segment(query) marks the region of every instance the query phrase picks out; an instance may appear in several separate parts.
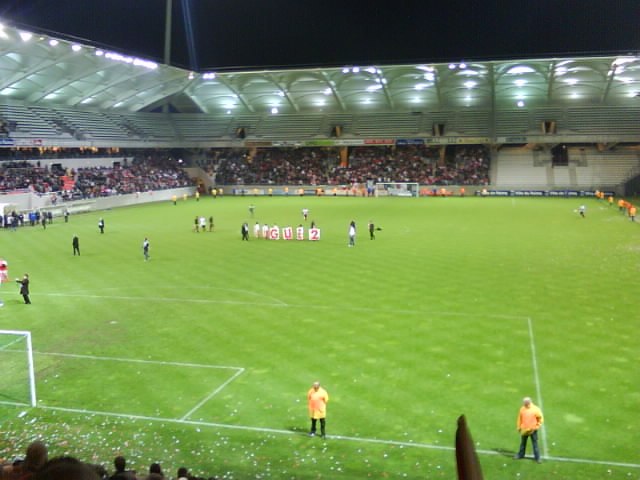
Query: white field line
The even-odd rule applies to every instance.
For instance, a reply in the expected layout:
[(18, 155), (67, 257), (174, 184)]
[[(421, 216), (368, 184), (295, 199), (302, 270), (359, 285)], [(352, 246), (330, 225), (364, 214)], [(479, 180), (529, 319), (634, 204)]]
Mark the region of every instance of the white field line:
[[(41, 406), (40, 409), (90, 415), (98, 415), (136, 420), (150, 421), (207, 427), (287, 435), (301, 435), (301, 433), (289, 430), (275, 429), (263, 427), (257, 427), (178, 419), (107, 412), (70, 408), (47, 406)], [(336, 435), (329, 435), (328, 440), (339, 440), (363, 443), (368, 443), (436, 450), (456, 451), (454, 447), (439, 445), (408, 442)], [(557, 457), (545, 457), (546, 460), (561, 462), (604, 465), (640, 469), (640, 464), (584, 459)], [(503, 453), (492, 450), (477, 449), (477, 453), (483, 455), (503, 455)]]
[(48, 352), (34, 351), (34, 354), (42, 355), (57, 356), (86, 359), (112, 361), (137, 363), (161, 365), (185, 367), (221, 369), (226, 369), (244, 371), (244, 368), (240, 367), (192, 363), (150, 360), (136, 359), (113, 357), (108, 357), (88, 355)]
[[(0, 346), (0, 351), (17, 352), (21, 352), (19, 351), (10, 349), (11, 346), (20, 341), (24, 340), (24, 337), (19, 337), (4, 345)], [(21, 351), (26, 353), (26, 350)]]
[[(544, 415), (543, 401), (541, 391), (541, 383), (539, 377), (536, 348), (533, 331), (532, 321), (530, 317), (527, 320), (529, 337), (532, 359), (532, 363), (537, 400), (540, 408)], [(548, 452), (546, 432), (546, 426), (544, 425), (540, 428), (541, 434), (541, 441), (543, 449), (543, 456), (548, 457)]]
[[(60, 297), (90, 298), (94, 299), (117, 300), (158, 301), (164, 301), (178, 303), (182, 302), (187, 303), (221, 304), (251, 306), (262, 306), (314, 309), (327, 310), (336, 308), (335, 306), (327, 305), (297, 304), (291, 304), (275, 299), (279, 303), (261, 302), (231, 301), (227, 300), (177, 298), (138, 296), (99, 295), (79, 294), (52, 293), (46, 293), (40, 295)], [(482, 314), (463, 312), (439, 312), (409, 309), (384, 309), (369, 307), (361, 307), (339, 306), (341, 310), (365, 312), (379, 312), (415, 314), (426, 314), (448, 316), (475, 317), (483, 317), (498, 318), (510, 320), (527, 320), (528, 317), (524, 316), (506, 315), (494, 313)]]
[(224, 388), (232, 381), (246, 370), (240, 367), (200, 364), (193, 363), (175, 362), (147, 360), (97, 356), (76, 354), (72, 354), (48, 352), (33, 352), (36, 354), (43, 355), (69, 357), (73, 358), (88, 359), (106, 361), (111, 361), (160, 365), (196, 368), (207, 368), (220, 369), (235, 370), (234, 374), (198, 403), (181, 418), (183, 421), (200, 408)]
[[(256, 427), (240, 426), (185, 420), (244, 371), (242, 367), (220, 366), (175, 362), (169, 362), (83, 355), (40, 352), (33, 352), (44, 355), (55, 355), (82, 358), (158, 364), (193, 367), (232, 369), (236, 370), (235, 374), (212, 392), (180, 419), (167, 419), (159, 417), (150, 417), (75, 409), (65, 409), (61, 407), (39, 407), (41, 408), (75, 412), (81, 412), (136, 419), (146, 419), (215, 427), (289, 434), (294, 433), (286, 430), (279, 430)], [(340, 307), (344, 310), (371, 312), (388, 311), (394, 313), (405, 313), (471, 317), (485, 317), (527, 321), (535, 388), (539, 406), (544, 412), (532, 321), (531, 317), (496, 314), (482, 314), (458, 312), (433, 312), (418, 310), (384, 310), (367, 307)], [(74, 294), (54, 294), (45, 295), (56, 296), (66, 296), (108, 299), (146, 300), (207, 303), (272, 306), (281, 307), (323, 309), (331, 309), (336, 307), (323, 305), (310, 305), (288, 304), (277, 299), (278, 303), (246, 302), (241, 302), (195, 299), (168, 299), (164, 297), (134, 297)], [(544, 425), (541, 429), (541, 440), (543, 451), (543, 458), (554, 461), (593, 464), (635, 468), (640, 468), (640, 464), (557, 457), (549, 457), (546, 430)], [(330, 438), (373, 443), (410, 446), (422, 448), (453, 450), (453, 447), (449, 447), (353, 437), (331, 436)], [(499, 453), (491, 450), (476, 450), (480, 454), (493, 455)], [(0, 404), (29, 406), (25, 404), (0, 401)]]
[(203, 405), (223, 389), (231, 382), (245, 371), (242, 369), (235, 372), (235, 374), (224, 382), (203, 399), (184, 415), (182, 416), (180, 420), (185, 420), (189, 417)]

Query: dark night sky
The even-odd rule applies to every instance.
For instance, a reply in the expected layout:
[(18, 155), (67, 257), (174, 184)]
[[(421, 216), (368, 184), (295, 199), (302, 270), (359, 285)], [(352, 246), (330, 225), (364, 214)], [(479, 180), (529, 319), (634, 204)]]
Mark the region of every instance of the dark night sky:
[[(416, 62), (440, 62), (479, 59), (523, 58), (572, 54), (607, 54), (640, 52), (640, 0), (611, 0), (607, 2), (588, 0), (488, 0), (397, 1), (325, 0), (173, 0), (173, 38), (172, 63), (197, 70), (218, 69), (227, 67), (330, 66)], [(0, 5), (0, 20), (42, 30), (63, 33), (115, 48), (119, 52), (160, 61), (163, 56), (165, 0), (4, 0)], [(184, 11), (184, 4), (190, 4), (194, 56), (190, 54)]]

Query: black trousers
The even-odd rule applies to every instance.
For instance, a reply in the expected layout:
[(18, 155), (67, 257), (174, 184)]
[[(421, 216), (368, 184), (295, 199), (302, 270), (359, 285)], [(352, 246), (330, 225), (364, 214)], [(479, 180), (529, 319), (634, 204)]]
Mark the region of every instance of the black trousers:
[(518, 455), (519, 458), (524, 458), (526, 449), (527, 442), (528, 438), (531, 438), (531, 442), (533, 449), (535, 459), (538, 460), (540, 459), (540, 456), (538, 444), (538, 432), (537, 430), (528, 435), (522, 435)]
[[(326, 418), (322, 418), (318, 420), (320, 420), (321, 434), (321, 435), (325, 436)], [(313, 418), (311, 420), (311, 429), (310, 433), (316, 434), (317, 419)]]

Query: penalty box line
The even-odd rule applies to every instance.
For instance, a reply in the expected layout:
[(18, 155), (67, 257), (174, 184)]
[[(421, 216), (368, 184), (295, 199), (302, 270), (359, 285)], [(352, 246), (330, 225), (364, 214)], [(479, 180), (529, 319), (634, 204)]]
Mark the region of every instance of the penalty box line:
[[(133, 359), (75, 354), (48, 352), (40, 352), (36, 351), (34, 354), (96, 360), (105, 361), (112, 361), (130, 363), (136, 363), (158, 365), (173, 366), (193, 368), (202, 368), (217, 369), (234, 370), (234, 374), (207, 395), (192, 408), (179, 419), (185, 420), (198, 410), (208, 401), (216, 395), (246, 370), (240, 367), (204, 364), (180, 362)], [(103, 412), (104, 415), (109, 412)]]
[[(285, 435), (301, 435), (301, 433), (289, 430), (258, 427), (179, 419), (127, 414), (61, 407), (43, 406), (40, 409), (90, 415), (99, 415), (127, 419), (170, 423), (203, 427), (207, 427)], [(370, 438), (335, 435), (327, 435), (328, 440), (335, 440), (415, 448), (432, 450), (455, 451), (455, 447), (441, 445), (407, 442)], [(562, 457), (545, 457), (546, 460), (568, 463), (576, 463), (611, 466), (640, 469), (640, 464)], [(494, 450), (476, 449), (477, 454), (490, 456), (503, 455), (503, 453)]]
[[(48, 353), (42, 352), (34, 352), (34, 353), (92, 359), (158, 364), (192, 367), (232, 369), (236, 370), (233, 376), (211, 392), (179, 419), (184, 421), (194, 413), (242, 373), (244, 369), (240, 367), (220, 366), (171, 362), (131, 359), (121, 359), (109, 357), (100, 357), (84, 355)], [(544, 412), (537, 358), (536, 347), (533, 330), (533, 322), (531, 317), (525, 317), (497, 314), (484, 314), (449, 312), (428, 312), (435, 315), (500, 318), (506, 320), (526, 320), (531, 357), (534, 384), (539, 406)], [(548, 445), (545, 424), (540, 428), (543, 457), (548, 458)], [(296, 305), (279, 303), (267, 305), (281, 307), (301, 307), (304, 305)], [(350, 310), (367, 311), (378, 311), (369, 307), (351, 307)], [(305, 305), (304, 308), (312, 308), (325, 309), (334, 307), (319, 305)], [(412, 313), (428, 313), (411, 310), (399, 310), (395, 312)]]

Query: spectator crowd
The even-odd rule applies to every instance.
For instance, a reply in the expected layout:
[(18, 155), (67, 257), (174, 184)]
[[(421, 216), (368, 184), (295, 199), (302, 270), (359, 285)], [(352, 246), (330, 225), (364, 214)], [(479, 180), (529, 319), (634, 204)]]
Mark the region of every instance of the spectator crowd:
[(0, 163), (0, 192), (32, 192), (38, 194), (45, 194), (53, 192), (59, 192), (63, 200), (95, 197), (184, 187), (194, 185), (194, 181), (190, 179), (181, 165), (171, 158), (149, 156), (134, 158), (130, 161), (116, 162), (110, 167), (92, 167), (63, 169), (59, 165), (49, 168), (41, 167), (27, 161), (12, 161)]
[(450, 152), (426, 146), (392, 146), (388, 147), (351, 147), (345, 162), (335, 150), (318, 148), (280, 148), (258, 149), (253, 151), (231, 150), (216, 153), (210, 158), (215, 158), (214, 174), (217, 184), (227, 185), (272, 184), (305, 185), (339, 185), (372, 182), (415, 182), (426, 185), (489, 185), (489, 151), (483, 146), (461, 146)]
[(62, 200), (81, 199), (120, 194), (194, 186), (196, 181), (189, 178), (183, 167), (189, 163), (176, 158), (191, 155), (191, 163), (202, 167), (218, 185), (345, 185), (381, 182), (415, 182), (425, 185), (489, 185), (489, 151), (484, 146), (460, 146), (443, 149), (424, 146), (400, 146), (350, 147), (346, 155), (338, 149), (315, 147), (296, 148), (212, 149), (202, 151), (199, 157), (192, 152), (172, 152), (165, 150), (140, 150), (129, 160), (117, 161), (108, 167), (63, 168), (60, 163), (43, 167), (38, 160), (7, 160), (0, 163), (0, 192), (32, 192), (38, 194), (59, 193)]
[(166, 475), (159, 463), (152, 463), (147, 472), (138, 472), (128, 469), (125, 457), (121, 456), (115, 457), (111, 471), (103, 465), (85, 462), (72, 456), (60, 456), (49, 458), (47, 446), (41, 441), (34, 441), (27, 448), (25, 457), (17, 459), (9, 463), (0, 464), (0, 480), (166, 480), (205, 480), (215, 480), (215, 477), (200, 477), (192, 475), (186, 467), (179, 467), (175, 475)]

